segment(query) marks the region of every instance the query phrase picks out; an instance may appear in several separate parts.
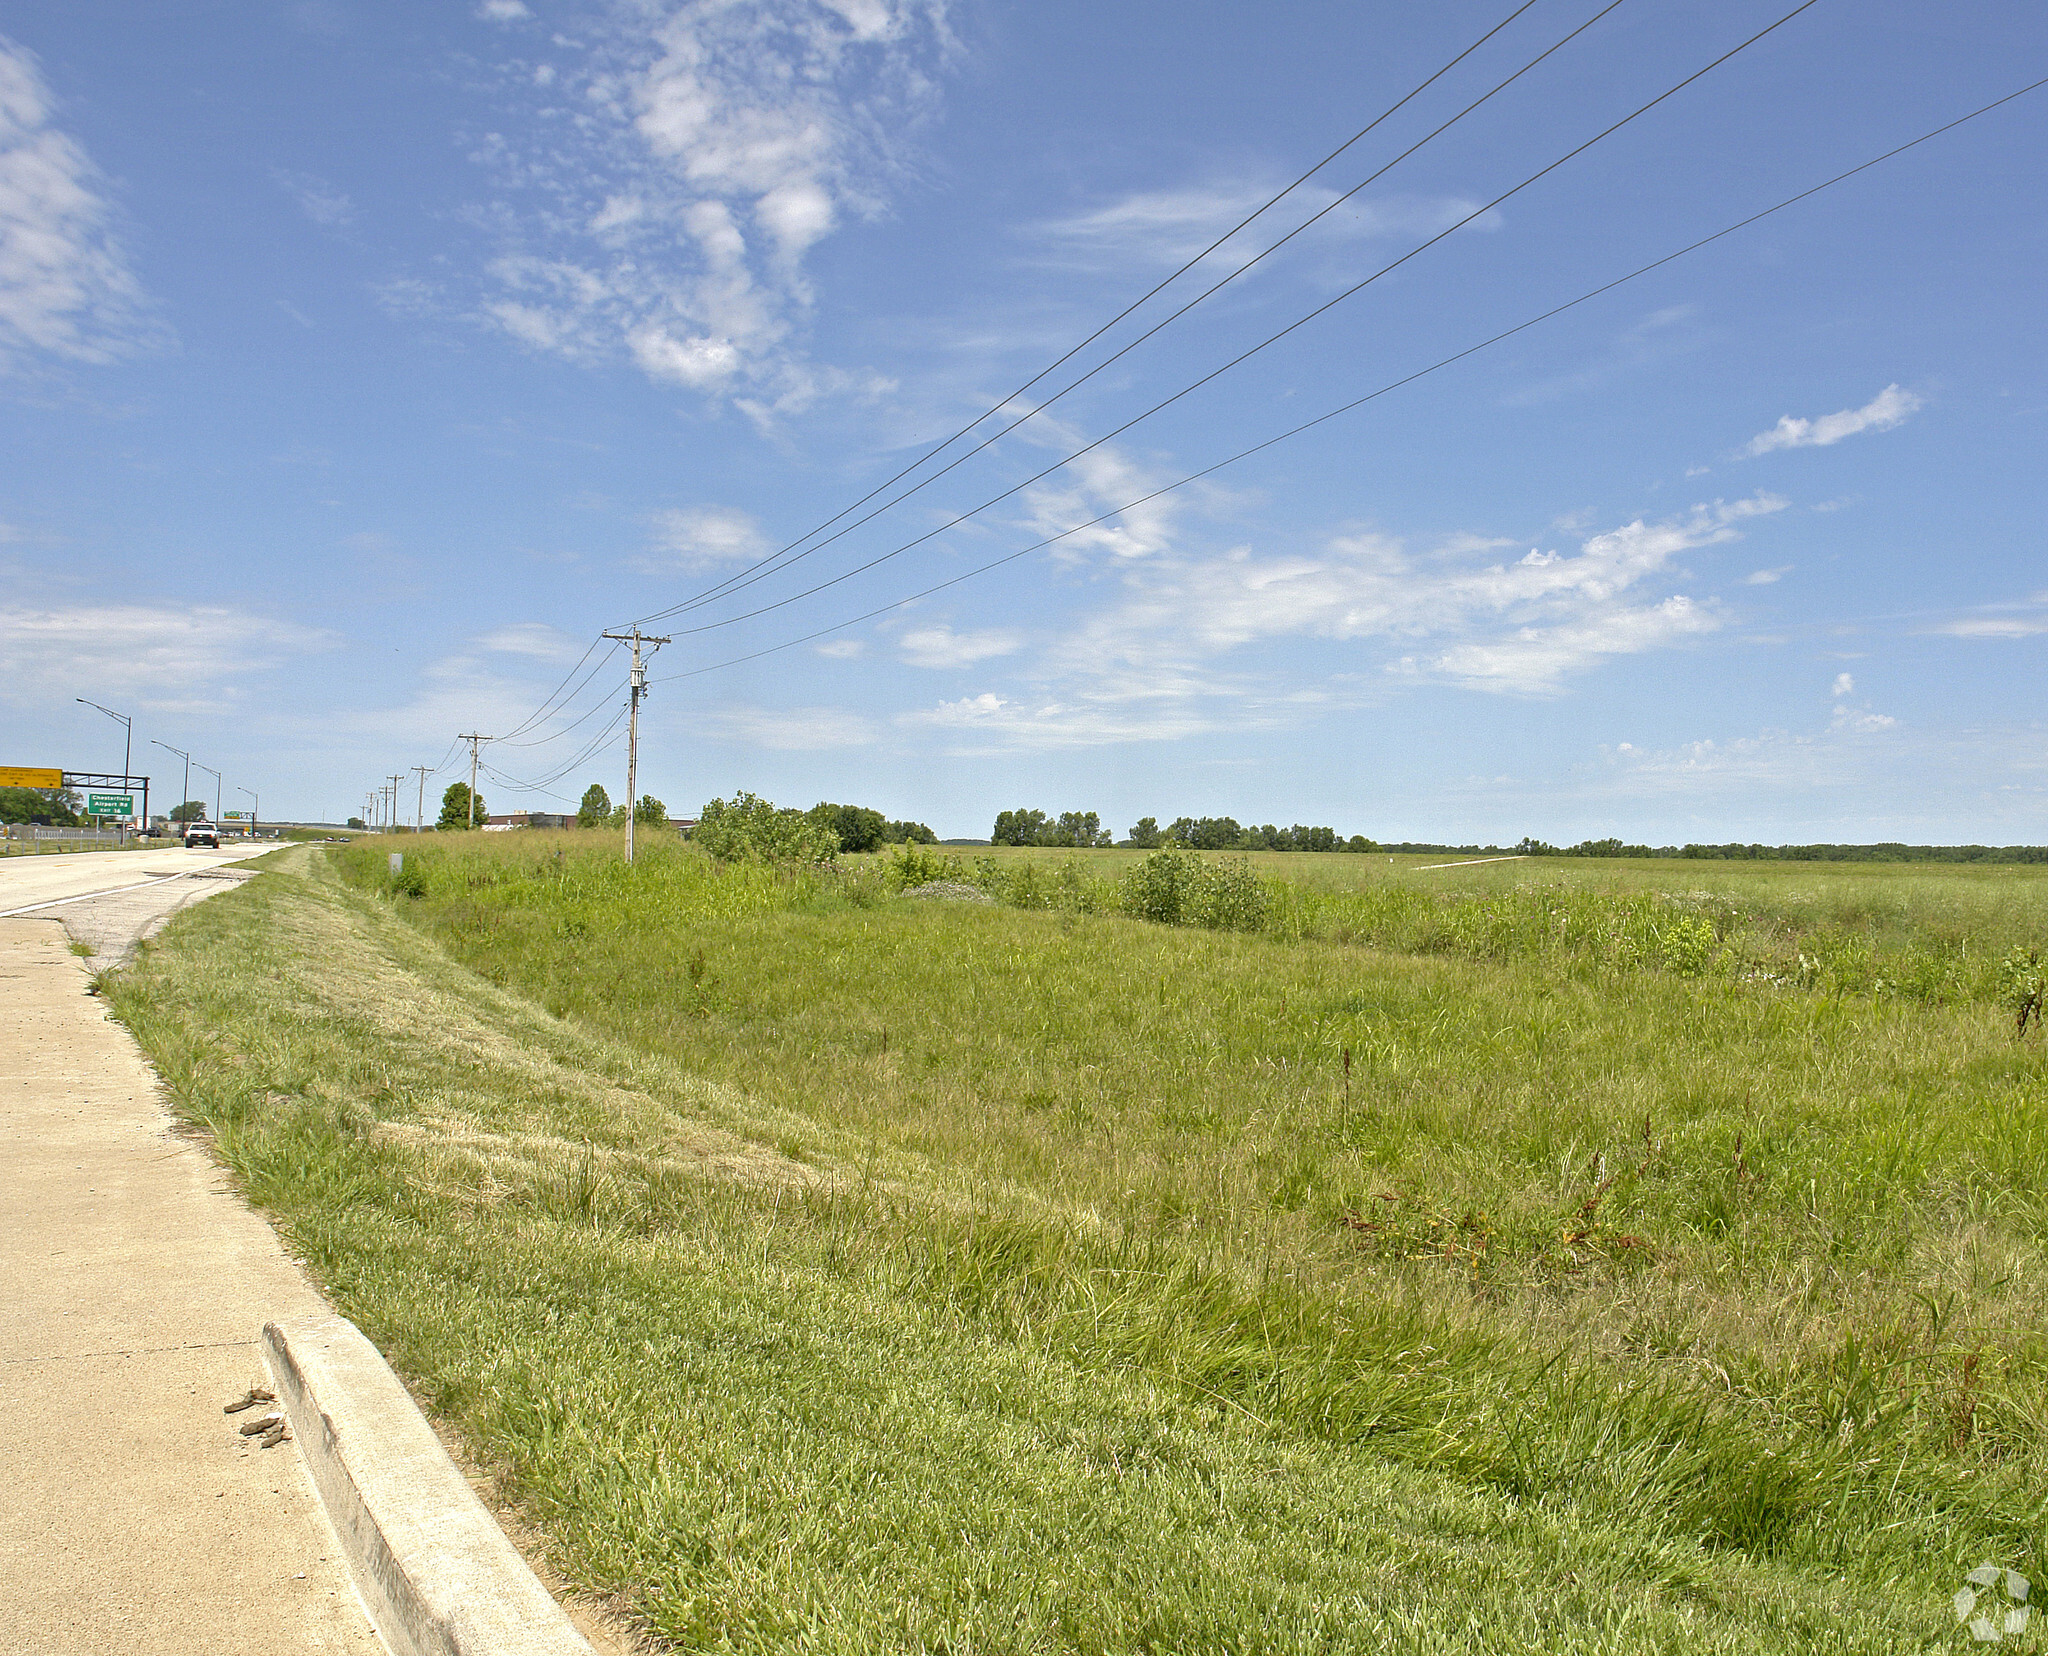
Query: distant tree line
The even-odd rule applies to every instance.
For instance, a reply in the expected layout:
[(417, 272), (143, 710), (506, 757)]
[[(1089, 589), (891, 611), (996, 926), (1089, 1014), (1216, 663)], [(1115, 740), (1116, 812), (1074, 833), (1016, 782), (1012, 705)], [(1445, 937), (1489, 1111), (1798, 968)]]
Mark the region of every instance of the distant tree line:
[(1115, 845), (1151, 850), (1171, 844), (1201, 850), (1288, 851), (1371, 851), (1378, 847), (1363, 835), (1342, 839), (1333, 828), (1299, 825), (1283, 828), (1271, 824), (1244, 826), (1230, 817), (1178, 818), (1163, 830), (1155, 817), (1142, 817), (1121, 841), (1101, 825), (1098, 812), (1061, 812), (1056, 818), (1041, 810), (1022, 808), (1000, 812), (994, 822), (990, 843), (998, 845), (1057, 847), (1103, 847)]
[[(1537, 856), (1664, 858), (1707, 860), (1757, 860), (1838, 862), (2011, 863), (2048, 863), (2048, 846), (1953, 846), (1909, 845), (1904, 843), (1772, 845), (1758, 843), (1692, 844), (1654, 847), (1625, 843), (1618, 839), (1587, 840), (1563, 849), (1533, 838), (1526, 838), (1514, 848), (1518, 854)], [(1473, 849), (1469, 848), (1415, 847), (1419, 850)]]

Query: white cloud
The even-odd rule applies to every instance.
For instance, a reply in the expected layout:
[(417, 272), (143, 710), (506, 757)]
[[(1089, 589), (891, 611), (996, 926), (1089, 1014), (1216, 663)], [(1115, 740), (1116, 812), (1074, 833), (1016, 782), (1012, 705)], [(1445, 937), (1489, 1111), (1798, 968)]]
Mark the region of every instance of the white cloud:
[(957, 634), (942, 624), (905, 632), (895, 641), (902, 659), (910, 665), (939, 669), (959, 668), (984, 660), (1013, 653), (1021, 647), (1022, 639), (1018, 634), (991, 630)]
[(866, 653), (866, 645), (863, 640), (847, 638), (833, 640), (815, 645), (814, 653), (825, 658), (839, 660), (859, 659)]
[[(1158, 489), (1167, 479), (1132, 460), (1122, 449), (1112, 443), (1092, 448), (1043, 481), (1023, 491), (1028, 526), (1038, 537), (1062, 536), (1053, 550), (1056, 558), (1079, 559), (1101, 553), (1124, 560), (1150, 557), (1167, 549), (1183, 495), (1166, 495), (1120, 511), (1114, 509)], [(1067, 453), (1081, 448), (1089, 441), (1080, 430), (1050, 415), (1039, 415), (1018, 429), (1018, 436), (1037, 446)], [(1112, 512), (1105, 521), (1071, 534), (1073, 527)], [(1013, 404), (1000, 412), (1011, 419), (1024, 411)]]
[(1830, 692), (1832, 697), (1839, 698), (1852, 694), (1854, 690), (1854, 680), (1851, 674), (1845, 671), (1837, 674)]
[(295, 199), (306, 217), (316, 224), (330, 228), (343, 228), (353, 223), (356, 215), (355, 205), (347, 194), (316, 175), (292, 172), (281, 168), (272, 168), (272, 176), (275, 182)]
[(660, 549), (675, 555), (685, 568), (701, 568), (720, 563), (754, 560), (770, 550), (769, 542), (753, 517), (742, 509), (723, 506), (702, 506), (666, 510), (655, 515), (656, 542)]
[(520, 0), (481, 0), (474, 13), (479, 20), (502, 23), (507, 23), (527, 19), (532, 15), (528, 7)]
[(207, 705), (238, 694), (232, 680), (244, 675), (274, 669), (304, 655), (331, 649), (341, 641), (335, 634), (222, 606), (135, 603), (44, 608), (9, 606), (0, 609), (0, 691), (15, 700), (44, 700), (66, 685), (118, 689), (151, 705)]
[(714, 712), (708, 720), (711, 737), (730, 745), (785, 751), (816, 751), (870, 745), (878, 739), (877, 729), (868, 718), (844, 709), (827, 707), (773, 709), (753, 707), (727, 707)]
[(585, 644), (547, 623), (526, 622), (509, 624), (479, 636), (473, 641), (481, 650), (559, 664), (576, 661), (583, 655)]
[(1167, 560), (1130, 569), (1126, 601), (1085, 626), (1064, 648), (1062, 667), (1071, 675), (1125, 673), (1143, 681), (1197, 682), (1214, 657), (1252, 644), (1294, 636), (1344, 643), (1380, 640), (1402, 652), (1380, 666), (1401, 676), (1522, 694), (1554, 693), (1566, 677), (1615, 656), (1655, 649), (1720, 627), (1719, 611), (1679, 594), (1644, 604), (1631, 594), (1683, 552), (1735, 539), (1744, 521), (1785, 508), (1778, 496), (1708, 504), (1661, 523), (1634, 522), (1583, 541), (1575, 556), (1533, 547), (1518, 560), (1477, 566), (1469, 539), (1419, 559), (1390, 536), (1366, 533), (1337, 538), (1322, 552), (1257, 556), (1247, 547), (1209, 559)]
[(1923, 399), (1893, 383), (1864, 406), (1811, 419), (1783, 415), (1775, 427), (1754, 437), (1744, 451), (1753, 457), (1781, 449), (1811, 446), (1828, 446), (1865, 431), (1882, 431), (1894, 428), (1923, 406)]
[[(950, 754), (963, 755), (1019, 750), (1058, 751), (1139, 741), (1173, 740), (1212, 732), (1224, 721), (1186, 705), (1135, 710), (1105, 706), (1082, 697), (1070, 701), (1007, 698), (988, 692), (900, 715), (896, 723), (905, 729), (941, 731), (951, 736)], [(1233, 728), (1244, 729), (1246, 719), (1230, 719)]]
[(18, 365), (22, 358), (39, 354), (92, 363), (109, 362), (149, 342), (157, 331), (145, 320), (143, 295), (112, 232), (113, 211), (102, 193), (104, 181), (80, 145), (52, 125), (53, 101), (32, 54), (0, 37), (0, 367)]
[(616, 30), (542, 78), (520, 65), (516, 96), (578, 104), (574, 125), (545, 121), (546, 147), (526, 154), (497, 132), (479, 139), (474, 154), (503, 184), (500, 200), (478, 218), (501, 243), (476, 309), (524, 346), (581, 360), (626, 359), (653, 380), (731, 399), (764, 425), (829, 393), (872, 391), (873, 376), (817, 367), (805, 360), (803, 335), (813, 300), (804, 258), (846, 220), (879, 214), (908, 137), (936, 104), (939, 76), (953, 49), (941, 0), (729, 0), (725, 3), (619, 7)]
[[(1087, 211), (1035, 224), (1024, 231), (1045, 255), (1059, 262), (1095, 264), (1133, 261), (1170, 266), (1185, 263), (1276, 193), (1272, 184), (1236, 181), (1130, 193)], [(1347, 201), (1309, 230), (1307, 238), (1428, 238), (1469, 217), (1482, 202), (1453, 196), (1388, 195)], [(1214, 255), (1221, 265), (1238, 265), (1335, 201), (1338, 193), (1316, 184), (1298, 189), (1239, 238), (1226, 242)], [(1472, 222), (1475, 229), (1496, 229), (1502, 221), (1498, 212), (1485, 212)]]
[(1796, 566), (1784, 565), (1754, 571), (1743, 578), (1743, 584), (1760, 586), (1775, 584)]
[(2012, 640), (2048, 634), (2048, 620), (2017, 617), (1963, 619), (1947, 623), (1935, 629), (1940, 634), (1958, 638)]

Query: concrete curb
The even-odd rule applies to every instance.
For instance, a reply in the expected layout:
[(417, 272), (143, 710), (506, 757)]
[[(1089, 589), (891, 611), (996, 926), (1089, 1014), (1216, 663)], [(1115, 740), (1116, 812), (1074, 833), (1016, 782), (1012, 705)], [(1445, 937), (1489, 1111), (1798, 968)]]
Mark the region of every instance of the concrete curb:
[(593, 1656), (592, 1649), (534, 1575), (475, 1495), (382, 1356), (350, 1321), (338, 1315), (317, 1315), (265, 1324), (261, 1344), (283, 1408), (375, 1627), (395, 1656)]

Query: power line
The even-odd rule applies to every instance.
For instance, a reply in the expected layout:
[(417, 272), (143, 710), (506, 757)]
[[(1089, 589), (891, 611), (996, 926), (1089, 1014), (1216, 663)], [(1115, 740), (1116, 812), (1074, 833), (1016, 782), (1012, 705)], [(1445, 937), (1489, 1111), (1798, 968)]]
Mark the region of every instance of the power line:
[[(1819, 2), (1803, 1), (1748, 38), (1502, 193), (1325, 302), (1176, 392), (1047, 467), (933, 529), (844, 572), (777, 601), (731, 617), (680, 630), (682, 637), (719, 629), (786, 607), (857, 576), (941, 535), (1051, 475), (1184, 398), (1318, 318), (1567, 163), (1697, 81)], [(672, 614), (680, 605), (655, 615)]]
[[(776, 551), (715, 585), (686, 607), (692, 607), (696, 602), (705, 601), (758, 570), (762, 570), (853, 512), (937, 456), (961, 438), (968, 435), (985, 420), (1005, 407), (1073, 358), (1178, 280), (1304, 184), (1317, 173), (1359, 142), (1518, 19), (1535, 4), (1537, 0), (1524, 1), (1477, 40), (1460, 52), (1282, 189), (1272, 196), (1137, 299), (1131, 302), (1087, 336), (1039, 371), (1017, 388), (915, 459), (907, 466), (834, 515)], [(1329, 205), (1333, 208), (1365, 186), (1361, 185)], [(645, 622), (674, 611), (663, 609), (641, 619)], [(1297, 234), (1308, 226), (1304, 225), (1291, 234)]]
[(1177, 490), (1330, 421), (1541, 324), (1793, 206), (2048, 85), (2045, 76), (1821, 182), (1446, 357), (1092, 519), (868, 612), (786, 641), (721, 662), (664, 676), (662, 681), (705, 675), (789, 649), (886, 614), (1027, 556)]
[[(1610, 0), (1604, 8), (1292, 230), (1107, 357), (970, 450), (963, 453), (888, 502), (803, 551), (782, 560), (777, 567), (786, 568), (857, 529), (986, 450), (1165, 329), (1325, 217), (1618, 8), (1626, 0)], [(736, 577), (709, 593), (655, 613), (665, 615), (697, 608), (765, 578), (776, 570), (764, 567), (742, 579)], [(1413, 251), (1419, 253), (1441, 236)]]
[[(535, 711), (506, 734), (508, 738), (524, 734), (545, 716), (550, 706), (561, 696), (564, 689), (583, 667), (604, 640), (601, 635), (587, 647), (584, 654), (563, 679)], [(586, 685), (589, 681), (617, 649), (615, 644), (583, 680)], [(575, 691), (570, 692), (569, 701), (582, 690), (583, 685), (579, 685)]]

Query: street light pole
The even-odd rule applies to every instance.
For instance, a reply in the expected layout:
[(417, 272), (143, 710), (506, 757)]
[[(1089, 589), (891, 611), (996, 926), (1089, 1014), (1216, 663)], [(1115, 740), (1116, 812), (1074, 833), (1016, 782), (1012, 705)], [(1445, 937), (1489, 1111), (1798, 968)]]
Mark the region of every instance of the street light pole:
[(125, 732), (123, 781), (125, 786), (132, 767), (132, 718), (78, 696), (76, 702), (89, 706), (124, 724)]
[(220, 820), (221, 800), (221, 788), (222, 778), (221, 773), (213, 768), (200, 763), (197, 767), (216, 777), (216, 810), (213, 820), (217, 827)]
[(243, 787), (238, 786), (238, 790), (248, 794), (253, 803), (253, 813), (251, 821), (250, 836), (253, 839), (260, 824), (260, 796), (256, 791)]
[(152, 738), (152, 745), (157, 745), (179, 756), (185, 763), (185, 767), (178, 810), (182, 810), (189, 801), (189, 773), (191, 766), (190, 754)]

